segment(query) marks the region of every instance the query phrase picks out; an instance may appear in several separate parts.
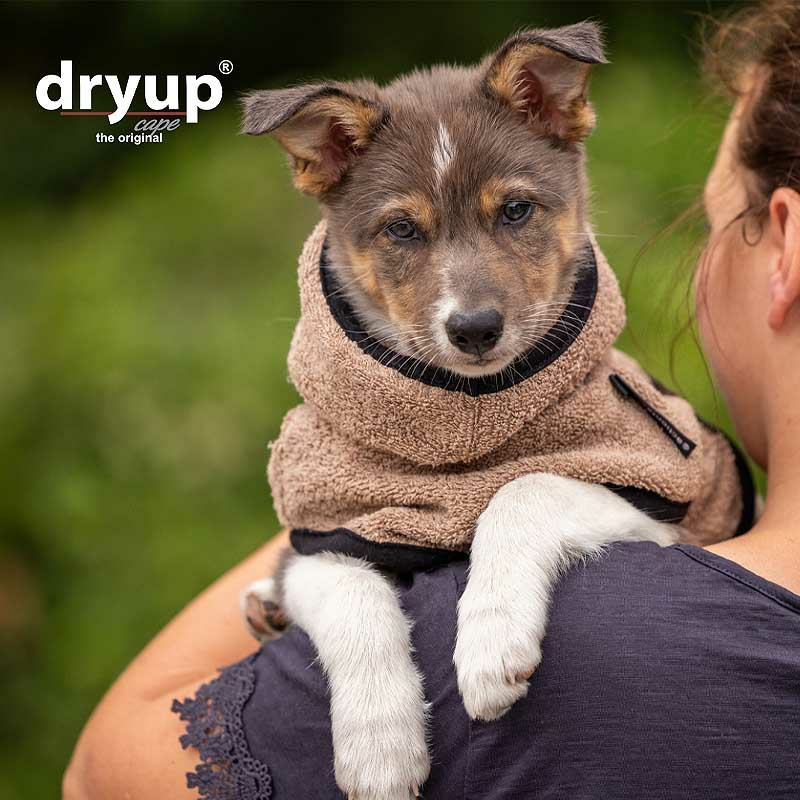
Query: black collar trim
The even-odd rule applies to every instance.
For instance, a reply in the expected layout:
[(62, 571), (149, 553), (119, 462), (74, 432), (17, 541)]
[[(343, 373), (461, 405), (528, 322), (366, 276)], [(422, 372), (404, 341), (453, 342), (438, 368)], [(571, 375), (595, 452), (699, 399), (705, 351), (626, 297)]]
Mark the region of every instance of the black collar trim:
[(320, 275), (322, 290), (332, 314), (348, 338), (382, 366), (396, 370), (406, 377), (436, 388), (464, 393), (472, 397), (500, 392), (515, 386), (548, 366), (571, 346), (585, 325), (596, 299), (598, 284), (598, 270), (593, 248), (588, 241), (579, 256), (578, 279), (567, 309), (538, 344), (497, 375), (468, 378), (441, 368), (436, 368), (425, 362), (402, 355), (384, 346), (364, 330), (352, 307), (337, 286), (336, 278), (328, 260), (326, 239), (320, 257)]

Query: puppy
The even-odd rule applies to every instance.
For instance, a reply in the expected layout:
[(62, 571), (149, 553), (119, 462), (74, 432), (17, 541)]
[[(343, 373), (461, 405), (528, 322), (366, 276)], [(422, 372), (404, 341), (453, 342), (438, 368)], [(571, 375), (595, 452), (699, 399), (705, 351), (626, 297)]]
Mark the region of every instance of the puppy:
[[(254, 93), (245, 99), (244, 132), (273, 135), (288, 153), (297, 189), (318, 198), (327, 226), (327, 256), (338, 283), (368, 335), (395, 353), (465, 379), (504, 375), (519, 357), (539, 345), (568, 306), (577, 278), (575, 257), (588, 228), (584, 143), (596, 120), (586, 92), (591, 67), (605, 62), (599, 28), (589, 22), (549, 31), (534, 30), (516, 34), (474, 68), (440, 66), (413, 72), (382, 88), (369, 81), (327, 83)], [(389, 576), (365, 561), (333, 552), (286, 559), (276, 580), (259, 581), (244, 592), (242, 604), (253, 633), (262, 639), (277, 635), (292, 619), (313, 639), (330, 684), (336, 779), (343, 792), (354, 800), (404, 800), (417, 795), (430, 770), (425, 737), (426, 708), (421, 678), (411, 658), (410, 627), (400, 608)], [(676, 529), (657, 523), (606, 488), (546, 473), (520, 477), (499, 490), (476, 521), (468, 586), (459, 604), (455, 664), (459, 688), (471, 718), (494, 720), (527, 692), (528, 679), (539, 664), (551, 590), (558, 575), (576, 558), (600, 552), (609, 542), (646, 539), (665, 545), (676, 541)]]

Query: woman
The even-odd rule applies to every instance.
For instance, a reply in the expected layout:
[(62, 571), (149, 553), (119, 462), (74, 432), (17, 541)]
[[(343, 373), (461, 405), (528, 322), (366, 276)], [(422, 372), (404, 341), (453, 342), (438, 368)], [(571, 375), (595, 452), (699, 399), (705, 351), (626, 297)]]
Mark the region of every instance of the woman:
[[(717, 798), (797, 798), (800, 794), (800, 423), (800, 65), (800, 6), (793, 0), (771, 0), (723, 25), (711, 45), (710, 60), (737, 99), (704, 194), (711, 234), (696, 280), (698, 316), (705, 348), (747, 451), (768, 470), (770, 491), (763, 516), (748, 534), (703, 550), (692, 546), (619, 545), (606, 557), (569, 573), (557, 591), (542, 662), (527, 696), (497, 723), (470, 724), (460, 702), (451, 665), (457, 599), (466, 578), (463, 564), (415, 575), (401, 591), (405, 608), (415, 620), (414, 643), (432, 707), (431, 742), (433, 770), (423, 792), (426, 798)], [(243, 657), (253, 649), (235, 610), (238, 590), (271, 566), (286, 537), (279, 537), (215, 584), (156, 638), (112, 688), (85, 728), (65, 779), (66, 800), (90, 798), (190, 798), (200, 793), (218, 799), (339, 798), (333, 778), (326, 686), (307, 638), (298, 629), (233, 668), (178, 708), (189, 723), (185, 751), (177, 744), (185, 725), (168, 711), (172, 698), (194, 695), (218, 665)]]

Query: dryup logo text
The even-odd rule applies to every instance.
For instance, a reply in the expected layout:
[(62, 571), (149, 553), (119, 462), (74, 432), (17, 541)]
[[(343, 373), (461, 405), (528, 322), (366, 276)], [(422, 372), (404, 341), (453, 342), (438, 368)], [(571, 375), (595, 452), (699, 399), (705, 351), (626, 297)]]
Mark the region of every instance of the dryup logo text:
[[(110, 124), (116, 124), (129, 114), (140, 115), (147, 112), (130, 111), (139, 86), (143, 83), (145, 105), (152, 112), (183, 116), (187, 123), (197, 123), (199, 111), (206, 111), (216, 108), (222, 100), (222, 86), (220, 80), (212, 75), (186, 75), (183, 79), (183, 95), (185, 99), (185, 108), (181, 109), (181, 78), (177, 75), (168, 75), (161, 77), (154, 75), (128, 75), (124, 87), (117, 75), (78, 75), (78, 91), (79, 111), (72, 110), (75, 97), (72, 61), (62, 60), (60, 64), (60, 74), (51, 74), (43, 77), (38, 83), (36, 89), (36, 99), (40, 106), (47, 110), (60, 110), (62, 114), (83, 114), (106, 115)], [(93, 110), (93, 91), (105, 84), (116, 109), (110, 112)]]

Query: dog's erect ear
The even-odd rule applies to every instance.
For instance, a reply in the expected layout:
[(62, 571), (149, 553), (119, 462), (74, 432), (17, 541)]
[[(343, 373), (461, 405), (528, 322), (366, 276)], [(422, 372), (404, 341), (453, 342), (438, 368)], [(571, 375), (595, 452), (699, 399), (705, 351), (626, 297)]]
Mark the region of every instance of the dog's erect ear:
[(301, 86), (280, 90), (259, 91), (246, 95), (243, 100), (243, 133), (257, 135), (271, 133), (292, 158), (295, 184), (299, 190), (319, 197), (337, 184), (359, 153), (365, 148), (384, 119), (385, 113), (378, 99), (378, 87), (365, 81), (351, 84), (322, 84)]
[(604, 54), (600, 26), (590, 22), (585, 22), (556, 29), (526, 31), (511, 37), (488, 61), (484, 85), (489, 92), (509, 103), (534, 124), (544, 129), (547, 133), (567, 142), (578, 142), (586, 138), (593, 128), (595, 119), (593, 110), (587, 99), (587, 83), (592, 65), (607, 63)]

